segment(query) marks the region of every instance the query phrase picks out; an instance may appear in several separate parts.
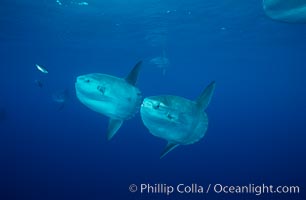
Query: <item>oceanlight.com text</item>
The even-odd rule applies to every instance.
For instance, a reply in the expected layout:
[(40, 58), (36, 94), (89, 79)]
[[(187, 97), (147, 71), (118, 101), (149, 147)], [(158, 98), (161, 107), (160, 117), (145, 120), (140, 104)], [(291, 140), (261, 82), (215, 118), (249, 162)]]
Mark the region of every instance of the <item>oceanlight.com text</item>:
[(243, 186), (230, 186), (219, 184), (215, 184), (212, 190), (216, 193), (221, 193), (240, 194), (254, 194), (258, 196), (262, 195), (263, 194), (299, 194), (300, 192), (300, 187), (298, 186), (278, 186), (268, 185), (264, 184), (260, 185), (251, 184)]
[(185, 184), (181, 183), (176, 185), (165, 184), (161, 183), (155, 184), (146, 183), (142, 183), (137, 185), (132, 183), (129, 187), (130, 192), (135, 193), (137, 192), (141, 194), (154, 194), (169, 195), (177, 193), (178, 194), (207, 194), (211, 193), (220, 194), (252, 194), (258, 196), (266, 194), (300, 194), (300, 186), (277, 186), (265, 184), (261, 184), (257, 185), (256, 184), (240, 185), (227, 185), (216, 183), (218, 184), (207, 184), (207, 185), (195, 183), (189, 184)]

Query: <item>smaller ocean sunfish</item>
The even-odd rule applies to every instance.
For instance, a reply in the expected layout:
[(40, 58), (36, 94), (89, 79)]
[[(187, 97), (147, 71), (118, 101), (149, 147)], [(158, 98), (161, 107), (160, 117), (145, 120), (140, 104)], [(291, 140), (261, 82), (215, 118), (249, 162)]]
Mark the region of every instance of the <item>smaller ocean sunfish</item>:
[(167, 95), (147, 97), (143, 101), (141, 108), (141, 117), (144, 124), (152, 135), (167, 140), (168, 144), (162, 153), (161, 158), (176, 147), (180, 145), (185, 145), (192, 144), (200, 140), (204, 136), (208, 126), (208, 117), (204, 111), (209, 104), (215, 88), (215, 81), (209, 84), (196, 101), (192, 101), (182, 97)]
[(155, 57), (150, 60), (149, 62), (151, 65), (155, 65), (158, 68), (162, 69), (163, 76), (164, 75), (166, 74), (166, 70), (169, 68), (170, 62), (168, 58), (167, 59), (166, 54), (164, 50), (162, 56)]

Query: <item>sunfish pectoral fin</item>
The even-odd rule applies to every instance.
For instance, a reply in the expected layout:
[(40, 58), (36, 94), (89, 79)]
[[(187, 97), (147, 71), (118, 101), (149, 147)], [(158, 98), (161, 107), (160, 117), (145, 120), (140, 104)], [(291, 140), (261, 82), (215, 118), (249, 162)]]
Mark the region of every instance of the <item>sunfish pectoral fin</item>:
[(178, 146), (179, 146), (179, 144), (171, 142), (168, 142), (168, 143), (165, 148), (161, 154), (160, 159), (162, 158), (175, 148)]
[(107, 139), (109, 140), (113, 139), (112, 138), (116, 133), (121, 126), (123, 122), (123, 120), (114, 119), (110, 119), (107, 131)]
[(133, 85), (135, 85), (137, 80), (138, 75), (141, 67), (142, 61), (139, 61), (130, 72), (126, 78), (125, 79), (127, 82)]
[(198, 98), (196, 101), (197, 105), (203, 110), (205, 110), (209, 104), (210, 102), (215, 89), (215, 81), (212, 81), (205, 89), (202, 93)]

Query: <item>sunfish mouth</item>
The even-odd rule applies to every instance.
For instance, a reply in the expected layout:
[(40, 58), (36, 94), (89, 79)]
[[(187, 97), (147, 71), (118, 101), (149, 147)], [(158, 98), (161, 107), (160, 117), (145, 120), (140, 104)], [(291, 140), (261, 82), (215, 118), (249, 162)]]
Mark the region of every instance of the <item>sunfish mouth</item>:
[(76, 78), (76, 82), (84, 82), (89, 83), (90, 81), (90, 79), (88, 78), (85, 77), (87, 76), (79, 76)]
[(153, 105), (151, 101), (145, 100), (144, 100), (141, 105), (141, 107), (148, 108), (152, 108)]
[(152, 109), (161, 111), (164, 110), (165, 106), (164, 104), (158, 101), (150, 99), (145, 99), (141, 105), (142, 108), (145, 109), (152, 110)]

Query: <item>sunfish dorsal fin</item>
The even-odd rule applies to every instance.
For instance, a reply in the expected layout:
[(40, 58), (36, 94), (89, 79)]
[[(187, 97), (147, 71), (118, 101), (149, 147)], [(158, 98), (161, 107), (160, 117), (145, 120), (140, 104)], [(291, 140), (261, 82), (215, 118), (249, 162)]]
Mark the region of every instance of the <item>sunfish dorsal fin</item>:
[(122, 120), (114, 119), (110, 119), (107, 131), (107, 139), (109, 140), (113, 139), (112, 138), (116, 133), (121, 126), (123, 122)]
[(205, 110), (206, 109), (210, 102), (215, 89), (215, 81), (212, 81), (205, 89), (201, 94), (196, 101), (197, 105), (203, 110)]
[(168, 142), (168, 143), (165, 148), (161, 154), (160, 159), (162, 158), (171, 151), (178, 146), (179, 146), (179, 144), (171, 142)]
[(127, 82), (133, 85), (135, 85), (137, 80), (138, 75), (141, 67), (142, 61), (139, 61), (130, 72), (126, 78), (125, 79)]

